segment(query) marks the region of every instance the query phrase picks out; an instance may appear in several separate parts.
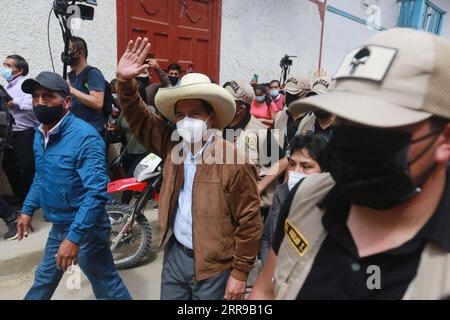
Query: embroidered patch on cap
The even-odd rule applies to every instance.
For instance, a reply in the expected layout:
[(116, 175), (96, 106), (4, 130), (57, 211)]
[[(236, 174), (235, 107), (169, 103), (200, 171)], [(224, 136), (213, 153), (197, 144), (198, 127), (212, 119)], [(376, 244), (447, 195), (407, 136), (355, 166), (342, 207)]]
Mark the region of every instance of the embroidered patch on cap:
[(326, 88), (327, 89), (328, 89), (330, 84), (326, 79), (320, 78), (322, 79), (317, 79), (314, 83), (312, 87), (314, 88), (315, 87), (320, 85)]
[(239, 84), (235, 81), (231, 81), (229, 84), (229, 85), (233, 91), (237, 94), (237, 93), (240, 89), (240, 88)]
[(345, 59), (335, 76), (334, 79), (348, 78), (361, 79), (365, 79), (380, 82), (382, 81), (390, 68), (398, 50), (394, 48), (385, 47), (381, 46), (370, 45), (356, 49), (349, 54)]
[(288, 78), (286, 82), (286, 85), (290, 83), (293, 83), (296, 87), (298, 84), (298, 80), (294, 77), (290, 77), (292, 78)]
[(285, 225), (285, 232), (290, 242), (298, 252), (300, 256), (304, 255), (308, 247), (308, 243), (306, 240), (293, 224), (287, 219), (286, 218)]

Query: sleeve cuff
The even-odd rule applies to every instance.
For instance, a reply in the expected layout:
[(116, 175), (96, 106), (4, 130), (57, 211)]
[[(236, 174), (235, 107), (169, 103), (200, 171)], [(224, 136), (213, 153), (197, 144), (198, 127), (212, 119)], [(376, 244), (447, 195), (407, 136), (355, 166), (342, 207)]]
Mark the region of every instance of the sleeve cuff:
[(34, 212), (35, 211), (31, 212), (31, 210), (28, 210), (24, 208), (21, 208), (23, 209), (19, 212), (22, 214), (28, 215), (29, 216), (33, 216)]
[(237, 280), (242, 281), (247, 281), (248, 277), (248, 272), (241, 271), (236, 269), (233, 269), (231, 273), (231, 276)]
[(70, 230), (66, 237), (66, 239), (78, 245), (80, 244), (83, 237), (84, 236), (74, 230)]
[(161, 68), (156, 69), (156, 71), (159, 77), (160, 76), (164, 76), (165, 74), (164, 70), (160, 67)]
[(117, 78), (117, 82), (116, 86), (117, 90), (121, 92), (121, 94), (125, 95), (126, 96), (133, 96), (137, 90), (137, 83), (135, 79), (127, 80)]
[(29, 216), (33, 216), (34, 212), (39, 208), (35, 208), (32, 204), (31, 206), (25, 202), (22, 207), (20, 212)]

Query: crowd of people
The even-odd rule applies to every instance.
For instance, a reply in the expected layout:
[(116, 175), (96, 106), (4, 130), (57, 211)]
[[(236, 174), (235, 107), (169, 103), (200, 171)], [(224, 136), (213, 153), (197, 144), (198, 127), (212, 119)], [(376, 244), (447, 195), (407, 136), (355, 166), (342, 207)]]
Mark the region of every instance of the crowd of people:
[[(132, 177), (135, 167), (151, 152), (163, 159), (163, 177), (160, 187), (158, 214), (164, 258), (161, 276), (161, 299), (189, 300), (194, 299), (391, 299), (414, 298), (439, 299), (450, 295), (447, 264), (450, 259), (450, 124), (450, 92), (444, 85), (450, 82), (450, 42), (446, 39), (415, 30), (396, 28), (376, 34), (363, 47), (349, 53), (332, 80), (320, 69), (312, 80), (307, 75), (292, 75), (283, 83), (275, 79), (265, 83), (229, 78), (222, 86), (213, 83), (205, 74), (185, 73), (177, 63), (170, 64), (166, 73), (154, 58), (148, 59), (151, 47), (147, 38), (130, 41), (118, 64), (115, 79), (107, 83), (100, 70), (88, 64), (88, 45), (82, 38), (74, 37), (70, 42), (71, 68), (67, 81), (53, 72), (42, 72), (34, 79), (25, 79), (29, 71), (27, 62), (18, 55), (8, 55), (0, 72), (8, 83), (0, 92), (1, 101), (14, 119), (12, 131), (5, 140), (12, 148), (3, 148), (3, 167), (16, 199), (0, 199), (0, 215), (9, 228), (5, 240), (22, 239), (31, 235), (33, 214), (41, 208), (46, 220), (52, 223), (44, 254), (26, 299), (50, 299), (65, 271), (73, 264), (78, 264), (87, 276), (97, 299), (130, 299), (131, 295), (116, 270), (109, 246), (110, 223), (104, 206), (110, 200), (106, 190), (108, 182), (119, 177)], [(121, 202), (127, 205), (134, 198), (134, 192), (124, 192)], [(373, 276), (368, 270), (380, 270), (380, 277)], [(116, 143), (121, 143), (120, 151), (110, 147)], [(152, 80), (155, 73), (160, 82)]]

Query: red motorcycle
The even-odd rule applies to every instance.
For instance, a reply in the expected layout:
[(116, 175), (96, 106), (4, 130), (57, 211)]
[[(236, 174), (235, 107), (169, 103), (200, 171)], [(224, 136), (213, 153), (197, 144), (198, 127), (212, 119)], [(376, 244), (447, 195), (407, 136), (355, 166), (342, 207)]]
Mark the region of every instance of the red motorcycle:
[(152, 238), (151, 226), (144, 214), (144, 210), (148, 202), (153, 200), (156, 204), (159, 200), (159, 188), (162, 177), (162, 159), (153, 154), (150, 154), (139, 163), (134, 172), (134, 178), (126, 178), (111, 182), (108, 186), (108, 193), (111, 194), (124, 191), (134, 191), (139, 193), (133, 205), (129, 205), (113, 203), (108, 204), (106, 208), (111, 224), (112, 230), (110, 240), (110, 248), (113, 255), (115, 265), (117, 269), (127, 269), (136, 266), (146, 255), (149, 249)]

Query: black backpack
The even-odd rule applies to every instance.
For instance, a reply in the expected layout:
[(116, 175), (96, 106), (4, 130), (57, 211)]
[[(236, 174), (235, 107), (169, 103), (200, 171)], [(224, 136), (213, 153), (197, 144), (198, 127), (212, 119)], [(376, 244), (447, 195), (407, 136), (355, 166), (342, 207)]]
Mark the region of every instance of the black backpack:
[[(112, 114), (113, 110), (114, 99), (112, 95), (112, 92), (110, 84), (105, 80), (104, 83), (105, 83), (104, 100), (102, 109), (105, 121), (105, 123), (108, 122), (109, 116)], [(82, 79), (83, 86), (89, 91), (88, 81), (88, 77), (90, 72), (95, 69), (101, 71), (97, 68), (91, 66), (87, 66)]]
[(8, 94), (5, 89), (1, 86), (0, 87), (0, 139), (4, 139), (8, 137), (12, 132), (12, 127), (15, 122), (14, 119), (7, 106), (7, 102), (11, 100), (12, 99)]

